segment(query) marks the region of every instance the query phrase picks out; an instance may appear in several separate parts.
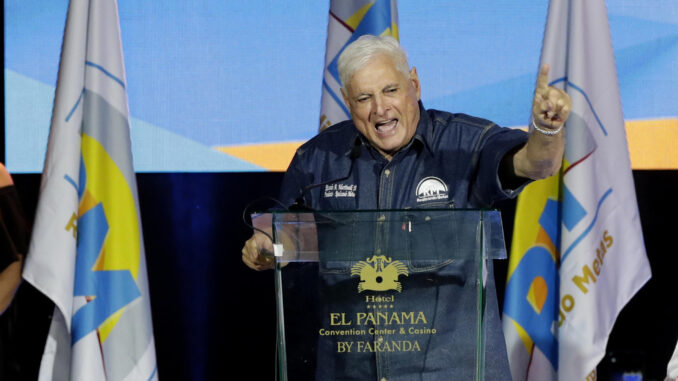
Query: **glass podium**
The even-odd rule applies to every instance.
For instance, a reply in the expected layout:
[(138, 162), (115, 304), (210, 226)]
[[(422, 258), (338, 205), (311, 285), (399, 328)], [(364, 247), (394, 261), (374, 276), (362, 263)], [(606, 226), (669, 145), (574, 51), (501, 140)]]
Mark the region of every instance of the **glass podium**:
[(486, 273), (489, 260), (506, 258), (500, 213), (495, 210), (413, 210), (274, 212), (253, 216), (254, 227), (270, 232), (274, 241), (275, 279), (278, 331), (278, 371), (280, 380), (484, 380), (486, 334), (484, 322)]

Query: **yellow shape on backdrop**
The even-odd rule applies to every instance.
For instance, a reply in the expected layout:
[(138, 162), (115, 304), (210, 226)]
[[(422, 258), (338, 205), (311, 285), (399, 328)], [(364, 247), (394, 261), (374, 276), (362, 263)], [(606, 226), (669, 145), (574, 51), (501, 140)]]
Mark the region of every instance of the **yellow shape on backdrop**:
[(678, 140), (678, 118), (666, 118), (668, 119), (626, 121), (626, 130), (630, 156), (633, 169), (678, 169), (678, 149), (674, 148)]
[(219, 151), (256, 165), (270, 171), (285, 171), (292, 159), (296, 150), (305, 142), (301, 141), (295, 142), (270, 143), (247, 145), (214, 147)]

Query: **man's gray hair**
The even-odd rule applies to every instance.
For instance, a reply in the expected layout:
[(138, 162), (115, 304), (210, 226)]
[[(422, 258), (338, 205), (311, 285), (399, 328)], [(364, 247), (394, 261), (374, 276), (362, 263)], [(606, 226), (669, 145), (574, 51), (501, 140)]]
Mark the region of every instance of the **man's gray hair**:
[(401, 47), (397, 40), (389, 36), (363, 35), (347, 46), (341, 54), (338, 60), (338, 70), (343, 87), (348, 86), (353, 75), (368, 64), (377, 56), (384, 54), (390, 58), (394, 64), (395, 68), (408, 78), (410, 78), (409, 71), (409, 67), (405, 51)]

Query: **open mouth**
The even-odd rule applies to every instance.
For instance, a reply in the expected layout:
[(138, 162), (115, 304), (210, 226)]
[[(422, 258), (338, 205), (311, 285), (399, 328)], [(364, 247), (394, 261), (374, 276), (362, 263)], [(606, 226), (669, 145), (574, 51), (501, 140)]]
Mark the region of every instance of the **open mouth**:
[(394, 132), (398, 124), (398, 119), (390, 119), (388, 120), (382, 121), (375, 123), (375, 127), (377, 131), (378, 134), (383, 135), (388, 135)]

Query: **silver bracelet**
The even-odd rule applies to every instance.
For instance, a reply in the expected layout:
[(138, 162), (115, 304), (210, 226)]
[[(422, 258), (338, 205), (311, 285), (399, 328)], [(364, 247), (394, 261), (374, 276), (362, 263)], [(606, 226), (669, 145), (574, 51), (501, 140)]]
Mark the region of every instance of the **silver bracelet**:
[(536, 131), (540, 132), (542, 134), (549, 136), (553, 136), (559, 133), (562, 129), (564, 125), (564, 124), (554, 130), (550, 129), (545, 129), (541, 128), (536, 124), (534, 120), (532, 120), (532, 125)]

